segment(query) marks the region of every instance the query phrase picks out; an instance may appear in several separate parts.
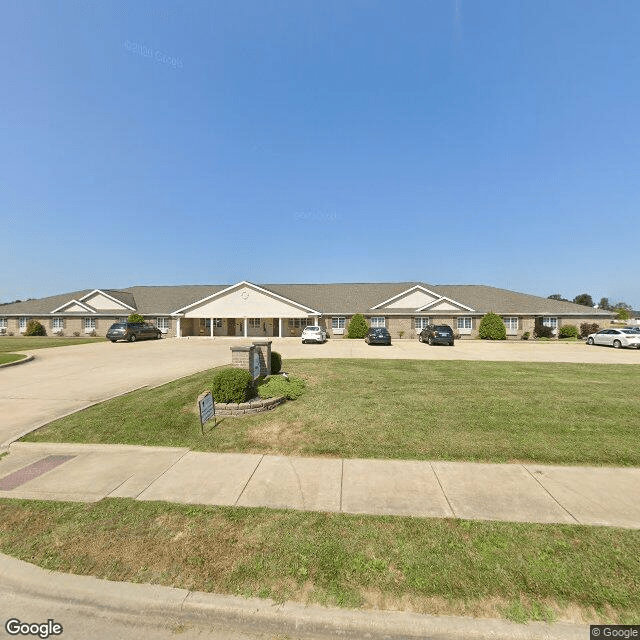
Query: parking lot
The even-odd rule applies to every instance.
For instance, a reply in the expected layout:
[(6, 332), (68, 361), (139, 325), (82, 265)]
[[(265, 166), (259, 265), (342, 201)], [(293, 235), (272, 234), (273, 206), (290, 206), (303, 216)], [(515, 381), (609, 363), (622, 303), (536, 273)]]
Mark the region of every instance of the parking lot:
[[(25, 364), (0, 369), (0, 447), (5, 446), (27, 432), (50, 421), (115, 396), (146, 386), (154, 386), (206, 369), (231, 363), (231, 345), (250, 344), (250, 339), (226, 338), (191, 338), (131, 343), (97, 343), (31, 351), (36, 359)], [(303, 344), (297, 339), (273, 339), (272, 347), (286, 358), (351, 358), (430, 359), (625, 364), (640, 364), (640, 350), (591, 347), (581, 342), (573, 343), (515, 341), (495, 342), (473, 340), (456, 342), (455, 347), (426, 345), (414, 340), (395, 341), (391, 346), (369, 346), (361, 340), (331, 340), (324, 344)]]

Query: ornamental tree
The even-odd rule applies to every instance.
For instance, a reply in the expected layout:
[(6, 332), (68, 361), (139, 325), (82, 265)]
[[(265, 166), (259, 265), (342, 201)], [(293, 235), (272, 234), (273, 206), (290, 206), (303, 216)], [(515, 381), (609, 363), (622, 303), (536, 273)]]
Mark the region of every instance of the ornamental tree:
[(493, 312), (488, 312), (481, 320), (479, 327), (479, 336), (482, 339), (497, 340), (506, 340), (506, 328), (502, 318)]

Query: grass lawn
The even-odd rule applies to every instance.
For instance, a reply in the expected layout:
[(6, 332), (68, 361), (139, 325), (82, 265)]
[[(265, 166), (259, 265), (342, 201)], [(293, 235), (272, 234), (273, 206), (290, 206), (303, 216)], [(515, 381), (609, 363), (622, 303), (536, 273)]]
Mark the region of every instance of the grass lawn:
[(197, 395), (208, 387), (213, 371), (200, 373), (151, 390), (140, 390), (54, 422), (22, 439), (30, 441), (55, 441), (180, 446), (206, 451), (238, 451), (310, 456), (491, 461), (496, 462), (523, 461), (560, 464), (640, 465), (640, 395), (640, 366), (581, 364), (446, 361), (342, 360), (287, 360), (284, 369), (307, 380), (307, 392), (301, 398), (263, 414), (223, 420), (202, 438), (195, 405)]
[(410, 610), (424, 613), (506, 617), (520, 621), (531, 619), (632, 623), (640, 620), (640, 558), (640, 531), (585, 526), (525, 524), (315, 513), (277, 510), (181, 505), (110, 498), (91, 504), (12, 500), (2, 499), (0, 503), (0, 551), (49, 569), (122, 581), (155, 583), (195, 590), (353, 607)]
[(87, 343), (105, 341), (105, 337), (78, 337), (34, 336), (30, 337), (20, 336), (2, 336), (0, 339), (0, 353), (38, 349), (42, 348), (57, 347)]
[(27, 357), (24, 354), (6, 353), (0, 353), (0, 365), (9, 363), (21, 360)]

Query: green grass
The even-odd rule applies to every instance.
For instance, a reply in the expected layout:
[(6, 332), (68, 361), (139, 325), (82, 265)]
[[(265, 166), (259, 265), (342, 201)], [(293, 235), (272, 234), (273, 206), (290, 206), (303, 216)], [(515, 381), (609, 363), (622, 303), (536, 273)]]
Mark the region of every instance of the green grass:
[(19, 336), (2, 336), (0, 339), (0, 353), (5, 353), (14, 351), (31, 350), (43, 348), (58, 347), (88, 343), (106, 341), (105, 337), (61, 337), (35, 336), (31, 337)]
[(564, 464), (640, 465), (640, 395), (640, 366), (582, 364), (375, 360), (297, 360), (285, 362), (287, 371), (306, 380), (307, 390), (302, 397), (266, 413), (236, 418), (224, 418), (202, 438), (195, 405), (197, 396), (209, 385), (213, 371), (200, 373), (151, 390), (143, 390), (109, 401), (55, 422), (27, 436), (23, 440), (180, 446), (206, 451), (268, 452), (289, 455), (377, 458), (462, 460), (502, 462), (517, 461)]
[(9, 363), (21, 360), (27, 357), (23, 354), (5, 353), (0, 353), (0, 365)]
[(48, 569), (123, 581), (156, 583), (195, 590), (353, 607), (412, 610), (439, 614), (500, 615), (518, 620), (567, 618), (588, 621), (636, 622), (640, 617), (640, 531), (585, 526), (529, 524), (333, 514), (245, 508), (175, 505), (159, 502), (139, 502), (129, 499), (106, 499), (94, 504), (9, 500), (0, 500), (0, 550)]

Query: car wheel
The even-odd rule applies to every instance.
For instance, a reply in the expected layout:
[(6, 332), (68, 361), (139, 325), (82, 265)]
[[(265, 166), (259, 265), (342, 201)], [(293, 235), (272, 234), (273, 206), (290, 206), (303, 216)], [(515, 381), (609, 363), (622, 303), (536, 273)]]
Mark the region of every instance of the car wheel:
[(114, 339), (109, 340), (113, 343), (114, 343), (117, 341)]
[(131, 334), (129, 338), (129, 342), (134, 342), (136, 341), (136, 337), (135, 334)]
[(587, 343), (589, 345), (594, 345), (594, 341), (593, 338), (588, 338)]
[(613, 347), (617, 349), (621, 348), (622, 344), (621, 344), (620, 340), (614, 340), (613, 345)]
[(454, 346), (454, 341), (452, 341), (448, 344), (451, 346)]
[(418, 338), (420, 343), (423, 343), (424, 341), (423, 337), (420, 333)]
[(431, 346), (433, 346), (434, 342), (433, 344), (433, 338), (429, 337), (428, 340), (428, 344)]

